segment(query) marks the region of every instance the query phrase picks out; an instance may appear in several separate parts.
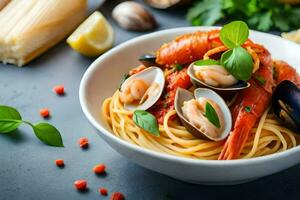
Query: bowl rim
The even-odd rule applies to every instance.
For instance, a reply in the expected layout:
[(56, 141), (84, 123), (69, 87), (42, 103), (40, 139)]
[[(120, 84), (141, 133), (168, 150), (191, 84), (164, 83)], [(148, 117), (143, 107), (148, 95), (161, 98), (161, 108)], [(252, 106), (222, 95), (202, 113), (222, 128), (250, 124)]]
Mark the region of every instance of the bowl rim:
[[(81, 80), (79, 90), (79, 99), (82, 110), (89, 122), (102, 134), (106, 135), (110, 139), (119, 144), (129, 149), (155, 158), (178, 163), (195, 165), (220, 166), (244, 165), (261, 163), (266, 162), (272, 160), (281, 159), (297, 152), (300, 153), (300, 145), (282, 152), (278, 152), (273, 154), (252, 158), (248, 158), (232, 160), (206, 160), (189, 158), (181, 157), (169, 154), (158, 152), (135, 145), (116, 137), (113, 133), (102, 126), (96, 121), (92, 115), (88, 110), (87, 106), (87, 102), (85, 97), (86, 89), (89, 78), (97, 68), (101, 66), (99, 63), (103, 60), (112, 55), (120, 49), (124, 49), (137, 42), (140, 42), (150, 37), (159, 37), (163, 35), (174, 34), (186, 31), (186, 32), (193, 31), (201, 30), (205, 31), (215, 29), (220, 29), (220, 26), (196, 26), (192, 27), (186, 27), (174, 28), (157, 31), (147, 34), (133, 38), (118, 45), (97, 58), (88, 68), (84, 74)], [(250, 33), (254, 33), (259, 34), (276, 39), (300, 49), (300, 45), (297, 44), (282, 38), (279, 36), (254, 30), (250, 30)]]

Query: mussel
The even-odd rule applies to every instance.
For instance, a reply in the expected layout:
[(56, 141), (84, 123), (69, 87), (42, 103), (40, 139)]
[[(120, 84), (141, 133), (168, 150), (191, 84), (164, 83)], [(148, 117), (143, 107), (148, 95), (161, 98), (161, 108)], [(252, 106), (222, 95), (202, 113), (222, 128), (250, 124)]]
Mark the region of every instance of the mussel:
[(122, 83), (120, 90), (120, 99), (124, 104), (124, 108), (131, 111), (136, 110), (146, 110), (156, 103), (156, 102), (160, 97), (163, 91), (165, 83), (165, 77), (163, 72), (160, 68), (156, 67), (150, 67), (138, 73), (131, 76)]
[[(194, 91), (194, 95), (189, 91), (184, 89), (178, 88), (176, 93), (175, 102), (175, 109), (182, 123), (191, 134), (198, 138), (202, 138), (211, 140), (216, 141), (221, 141), (227, 137), (231, 130), (232, 124), (232, 120), (231, 113), (228, 107), (223, 99), (217, 93), (210, 89), (204, 88), (199, 88)], [(184, 113), (185, 105), (190, 102), (195, 101), (193, 100), (200, 101), (208, 101), (212, 104), (214, 104), (213, 108), (217, 111), (220, 122), (220, 126), (215, 128), (215, 130), (219, 131), (217, 135), (210, 132), (204, 127), (199, 126), (197, 127), (195, 123), (188, 119), (188, 116)], [(199, 117), (206, 117), (204, 113)], [(204, 122), (209, 123), (206, 119)]]
[[(219, 65), (203, 66), (196, 66), (193, 62), (188, 68), (187, 72), (191, 79), (192, 83), (198, 87), (202, 87), (209, 88), (215, 91), (219, 94), (223, 96), (227, 96), (231, 94), (233, 94), (240, 90), (246, 89), (246, 88), (250, 87), (250, 83), (244, 81), (236, 80), (232, 75), (228, 74), (222, 74), (223, 78), (223, 80), (221, 78), (220, 81), (224, 81), (226, 77), (229, 81), (223, 83), (224, 84), (212, 84), (214, 83), (209, 84), (206, 82), (197, 78), (196, 74), (197, 70), (195, 69), (200, 68), (205, 69), (216, 68), (216, 70), (220, 70), (224, 67), (220, 67), (220, 69), (218, 69)], [(205, 79), (209, 76), (205, 75)], [(230, 83), (231, 82), (233, 84), (228, 84), (228, 82)], [(224, 68), (225, 72), (227, 71)], [(215, 73), (217, 72), (212, 72)]]
[(274, 113), (280, 121), (284, 124), (300, 133), (300, 90), (293, 82), (286, 80), (282, 82), (276, 87), (276, 88), (273, 94), (272, 101), (272, 107), (274, 111)]
[(149, 67), (154, 66), (158, 66), (158, 64), (156, 62), (156, 55), (152, 54), (148, 53), (150, 54), (144, 54), (140, 56), (139, 60), (144, 66)]

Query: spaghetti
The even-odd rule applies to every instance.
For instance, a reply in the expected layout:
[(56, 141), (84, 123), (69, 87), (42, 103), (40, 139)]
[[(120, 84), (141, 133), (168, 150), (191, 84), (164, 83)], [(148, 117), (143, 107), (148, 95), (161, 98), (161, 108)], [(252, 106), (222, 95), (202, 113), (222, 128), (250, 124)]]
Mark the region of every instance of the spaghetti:
[[(195, 137), (187, 131), (185, 127), (180, 124), (178, 120), (171, 120), (172, 116), (176, 115), (176, 110), (171, 110), (165, 115), (163, 124), (159, 126), (160, 136), (157, 137), (146, 132), (135, 124), (132, 119), (133, 112), (125, 110), (119, 99), (120, 92), (116, 91), (112, 97), (106, 99), (103, 104), (102, 111), (103, 117), (112, 129), (116, 136), (126, 141), (144, 148), (177, 156), (200, 159), (213, 160), (218, 159), (219, 156), (224, 146), (224, 141), (218, 142), (201, 139)], [(275, 120), (275, 116), (267, 109), (260, 119), (256, 127), (252, 129), (251, 134), (239, 158), (249, 158), (267, 155), (286, 150), (296, 146), (299, 142), (297, 135), (290, 130), (282, 126)]]

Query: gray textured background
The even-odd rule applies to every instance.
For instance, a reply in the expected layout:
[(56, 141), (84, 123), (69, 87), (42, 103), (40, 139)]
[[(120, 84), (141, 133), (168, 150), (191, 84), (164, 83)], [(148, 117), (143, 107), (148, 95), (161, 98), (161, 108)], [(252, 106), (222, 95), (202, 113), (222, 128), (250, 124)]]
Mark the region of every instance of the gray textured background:
[[(94, 59), (89, 59), (79, 55), (62, 42), (24, 68), (19, 68), (0, 64), (0, 104), (10, 105), (18, 108), (24, 118), (36, 122), (42, 120), (38, 112), (41, 107), (49, 107), (53, 116), (48, 120), (57, 126), (61, 132), (64, 140), (65, 148), (56, 148), (46, 146), (36, 139), (29, 127), (23, 126), (15, 133), (0, 135), (0, 200), (46, 200), (109, 199), (109, 197), (100, 197), (97, 190), (99, 186), (107, 187), (109, 192), (120, 191), (126, 195), (126, 199), (143, 200), (170, 199), (227, 199), (231, 198), (248, 199), (299, 199), (300, 173), (300, 165), (296, 166), (285, 171), (250, 183), (234, 186), (206, 186), (187, 184), (145, 169), (129, 162), (104, 143), (84, 117), (79, 104), (78, 95), (78, 89), (81, 77)], [(158, 29), (162, 29), (189, 25), (184, 19), (185, 10), (160, 11), (152, 10), (160, 24)], [(110, 12), (116, 1), (108, 0), (106, 4), (100, 8), (113, 24), (116, 35), (116, 44), (121, 43), (142, 33), (127, 32), (117, 27), (110, 17)], [(74, 180), (82, 178), (88, 179), (89, 191), (85, 193), (77, 192), (73, 187)], [(96, 176), (91, 171), (92, 167), (99, 163), (107, 163), (107, 176)], [(66, 89), (66, 96), (59, 97), (52, 93), (52, 87), (57, 84), (64, 84)], [(88, 137), (90, 141), (90, 148), (84, 151), (77, 146), (77, 139), (83, 136)], [(58, 169), (54, 163), (54, 159), (63, 158), (66, 164), (65, 169)], [(100, 1), (91, 1), (90, 8), (96, 8)]]

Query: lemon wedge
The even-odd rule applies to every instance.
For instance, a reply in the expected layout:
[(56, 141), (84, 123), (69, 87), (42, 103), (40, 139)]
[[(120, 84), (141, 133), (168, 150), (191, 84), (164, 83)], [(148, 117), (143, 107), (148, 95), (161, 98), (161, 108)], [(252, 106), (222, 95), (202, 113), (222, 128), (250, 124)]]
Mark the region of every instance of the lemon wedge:
[(84, 55), (92, 57), (98, 56), (106, 51), (112, 47), (114, 40), (114, 33), (112, 28), (108, 21), (105, 18), (99, 11), (96, 11), (86, 19), (67, 39), (67, 43), (76, 51)]

